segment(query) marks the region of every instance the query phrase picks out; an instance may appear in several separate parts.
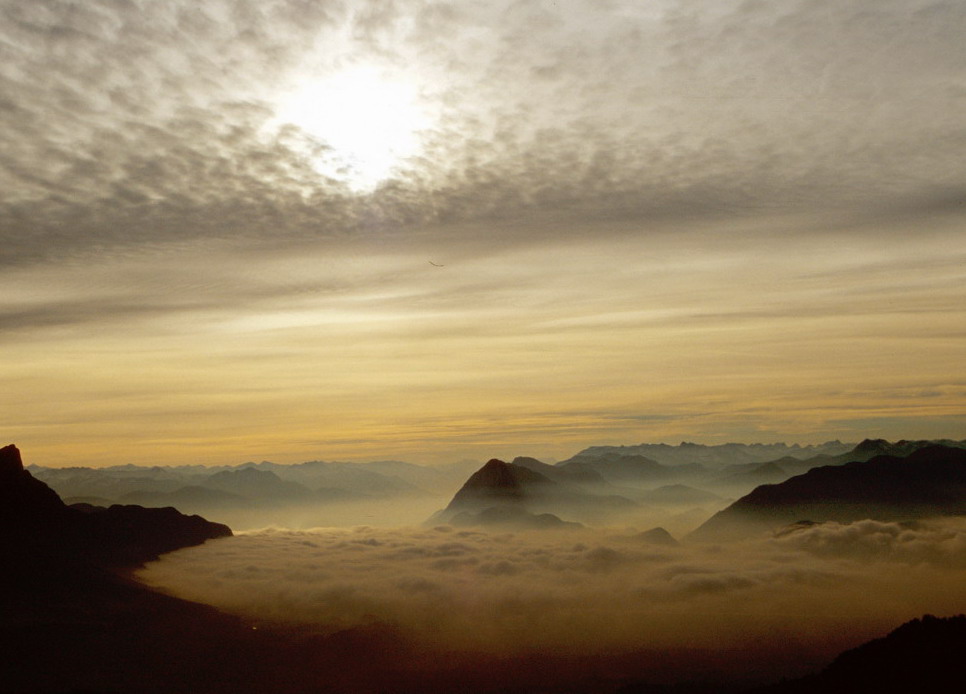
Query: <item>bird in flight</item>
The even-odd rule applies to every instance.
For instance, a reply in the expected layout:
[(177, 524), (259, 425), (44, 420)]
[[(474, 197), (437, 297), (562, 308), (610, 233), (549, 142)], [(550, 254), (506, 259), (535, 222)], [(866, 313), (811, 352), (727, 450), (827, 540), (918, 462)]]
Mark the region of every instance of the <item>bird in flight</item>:
[(428, 261), (429, 263), (430, 264), (435, 267), (444, 267), (444, 264), (439, 264), (432, 261)]

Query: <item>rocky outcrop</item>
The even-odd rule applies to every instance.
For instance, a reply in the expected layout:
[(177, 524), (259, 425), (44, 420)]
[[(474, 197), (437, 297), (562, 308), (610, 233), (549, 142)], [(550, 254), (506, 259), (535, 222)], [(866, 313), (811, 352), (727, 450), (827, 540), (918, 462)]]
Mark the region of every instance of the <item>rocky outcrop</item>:
[(5, 575), (8, 580), (46, 574), (79, 575), (93, 569), (134, 567), (172, 550), (199, 544), (209, 539), (231, 535), (231, 530), (225, 525), (210, 522), (198, 516), (187, 516), (172, 508), (149, 508), (117, 505), (106, 508), (85, 504), (76, 508), (66, 506), (56, 493), (25, 470), (19, 450), (13, 444), (0, 448), (0, 552), (9, 568)]

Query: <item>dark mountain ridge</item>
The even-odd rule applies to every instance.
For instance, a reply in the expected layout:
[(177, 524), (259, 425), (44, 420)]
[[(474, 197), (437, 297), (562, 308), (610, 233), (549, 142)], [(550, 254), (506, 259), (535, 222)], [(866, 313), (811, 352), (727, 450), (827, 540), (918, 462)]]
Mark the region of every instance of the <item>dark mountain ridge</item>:
[(481, 468), (470, 476), (454, 496), (447, 508), (465, 507), (473, 505), (487, 504), (493, 501), (522, 501), (529, 495), (543, 493), (546, 489), (538, 488), (556, 488), (560, 485), (543, 475), (528, 468), (512, 464), (496, 459), (491, 459)]
[(60, 574), (65, 565), (79, 571), (86, 566), (132, 567), (156, 558), (164, 552), (201, 543), (207, 540), (231, 535), (231, 530), (226, 526), (208, 521), (198, 516), (187, 516), (172, 508), (148, 508), (132, 505), (115, 505), (108, 508), (86, 505), (75, 508), (67, 506), (55, 492), (24, 469), (19, 449), (11, 444), (0, 449), (0, 551), (7, 559), (6, 579), (13, 580), (55, 568)]
[(966, 450), (938, 445), (929, 445), (917, 449), (906, 457), (877, 456), (865, 461), (856, 461), (837, 466), (819, 467), (780, 483), (760, 486), (711, 518), (690, 536), (697, 539), (723, 539), (739, 537), (806, 519), (814, 521), (830, 520), (847, 522), (869, 518), (888, 521), (907, 520), (926, 517), (966, 514)]

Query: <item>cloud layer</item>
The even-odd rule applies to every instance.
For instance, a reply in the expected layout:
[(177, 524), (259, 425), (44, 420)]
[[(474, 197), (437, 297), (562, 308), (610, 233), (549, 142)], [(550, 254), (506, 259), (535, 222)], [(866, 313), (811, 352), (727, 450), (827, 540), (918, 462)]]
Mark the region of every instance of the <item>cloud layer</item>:
[[(964, 135), (956, 115), (965, 99), (961, 34), (966, 18), (961, 3), (940, 1), (827, 3), (802, 0), (777, 6), (764, 3), (543, 3), (453, 7), (431, 3), (326, 5), (292, 1), (272, 3), (59, 3), (7, 2), (2, 9), (3, 60), (4, 204), (0, 208), (6, 264), (73, 250), (194, 238), (303, 238), (464, 221), (565, 213), (570, 220), (688, 218), (770, 209), (854, 208), (867, 215), (885, 207), (934, 214), (957, 210), (962, 196)], [(360, 200), (337, 181), (322, 179), (308, 163), (309, 149), (324, 157), (325, 143), (291, 130), (268, 135), (263, 130), (284, 91), (352, 65), (368, 62), (414, 81), (439, 118), (423, 135), (426, 149), (391, 183)]]
[(956, 521), (906, 526), (868, 521), (849, 525), (829, 524), (803, 529), (769, 541), (726, 546), (655, 547), (622, 533), (590, 531), (502, 534), (449, 529), (323, 529), (301, 532), (274, 530), (253, 533), (168, 555), (141, 572), (141, 579), (187, 598), (206, 602), (265, 623), (298, 624), (328, 631), (369, 624), (387, 624), (430, 651), (461, 651), (496, 654), (612, 654), (652, 649), (694, 649), (719, 653), (745, 649), (763, 659), (797, 651), (799, 663), (822, 658), (923, 612), (951, 613), (962, 608), (966, 547), (966, 526)]

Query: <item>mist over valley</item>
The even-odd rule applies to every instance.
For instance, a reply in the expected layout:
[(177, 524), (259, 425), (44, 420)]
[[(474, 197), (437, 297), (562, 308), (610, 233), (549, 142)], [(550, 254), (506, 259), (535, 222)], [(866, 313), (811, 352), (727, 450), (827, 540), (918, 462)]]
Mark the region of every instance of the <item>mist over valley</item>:
[[(865, 441), (856, 445), (835, 442), (816, 447), (680, 445), (647, 450), (664, 463), (641, 454), (643, 446), (594, 447), (551, 465), (530, 457), (431, 468), (404, 463), (248, 463), (209, 470), (198, 466), (77, 468), (25, 467), (30, 497), (46, 483), (73, 505), (60, 510), (102, 519), (147, 512), (131, 500), (178, 500), (179, 510), (219, 521), (235, 518), (232, 536), (165, 553), (134, 571), (137, 583), (175, 599), (208, 605), (241, 622), (217, 622), (237, 648), (249, 638), (268, 639), (272, 663), (308, 649), (319, 657), (348, 647), (339, 677), (324, 666), (299, 686), (290, 681), (281, 691), (416, 691), (430, 683), (437, 691), (629, 691), (659, 685), (682, 691), (730, 692), (821, 672), (840, 653), (882, 635), (918, 615), (957, 615), (966, 603), (966, 441)], [(49, 629), (72, 631), (73, 593), (133, 609), (176, 609), (151, 597), (118, 597), (98, 579), (87, 579), (72, 589), (70, 581), (57, 590), (63, 613), (48, 613)], [(76, 560), (53, 552), (35, 566), (27, 560), (19, 590), (45, 595), (48, 588), (25, 588), (31, 571), (43, 575)], [(247, 687), (234, 683), (232, 691), (261, 691), (272, 667), (267, 659)], [(870, 489), (868, 474), (883, 482), (898, 474), (897, 488)], [(31, 680), (27, 672), (17, 672), (21, 682), (67, 683), (69, 675)], [(156, 617), (148, 617), (142, 639), (157, 640)], [(942, 499), (923, 504), (929, 485), (945, 490)], [(92, 662), (108, 657), (95, 642), (86, 647)], [(12, 518), (40, 517), (26, 501)], [(374, 672), (362, 665), (370, 648), (379, 653)], [(179, 619), (222, 620), (215, 616), (192, 617), (178, 606)], [(7, 538), (28, 559), (38, 552)], [(119, 563), (136, 567), (143, 560), (136, 554)], [(866, 503), (859, 508), (846, 502), (849, 492)], [(80, 667), (79, 682), (96, 681)]]

